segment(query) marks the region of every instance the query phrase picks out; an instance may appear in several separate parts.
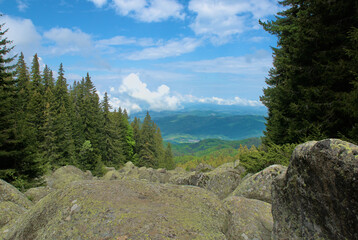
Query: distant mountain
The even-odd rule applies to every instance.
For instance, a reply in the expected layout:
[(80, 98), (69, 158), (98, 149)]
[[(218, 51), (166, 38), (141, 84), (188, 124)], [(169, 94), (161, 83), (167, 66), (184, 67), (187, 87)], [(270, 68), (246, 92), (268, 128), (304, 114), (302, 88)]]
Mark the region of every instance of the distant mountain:
[[(265, 117), (267, 114), (267, 109), (262, 106), (251, 107), (247, 106), (226, 106), (210, 104), (187, 104), (184, 109), (176, 111), (165, 111), (159, 112), (149, 111), (151, 117), (161, 130), (164, 140), (174, 143), (191, 143), (206, 139), (239, 140), (255, 137), (261, 137), (265, 128)], [(131, 115), (131, 118), (138, 117), (143, 120), (147, 112), (140, 112)]]
[(156, 118), (155, 122), (161, 130), (164, 140), (172, 142), (196, 142), (200, 140), (212, 138), (227, 140), (237, 140), (255, 137), (259, 137), (263, 135), (263, 131), (265, 128), (265, 120), (264, 116), (246, 115), (222, 116), (219, 114), (215, 114), (207, 116), (200, 115), (195, 112), (190, 112), (166, 117)]
[(202, 140), (196, 143), (187, 143), (173, 144), (172, 149), (174, 156), (181, 156), (186, 155), (199, 156), (197, 157), (208, 155), (214, 152), (225, 149), (229, 149), (235, 150), (239, 149), (240, 145), (250, 147), (254, 144), (257, 148), (261, 143), (261, 138), (249, 138), (249, 139), (230, 141), (226, 140), (214, 139), (208, 139)]

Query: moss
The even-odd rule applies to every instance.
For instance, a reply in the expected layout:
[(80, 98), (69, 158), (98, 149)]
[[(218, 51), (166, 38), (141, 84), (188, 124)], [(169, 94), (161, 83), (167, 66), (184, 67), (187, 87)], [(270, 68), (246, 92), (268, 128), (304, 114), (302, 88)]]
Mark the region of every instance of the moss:
[(119, 180), (117, 181), (87, 181), (71, 183), (66, 189), (59, 190), (47, 196), (32, 209), (27, 216), (21, 219), (21, 223), (17, 224), (13, 230), (6, 239), (16, 239), (26, 235), (31, 236), (35, 239), (78, 239), (116, 239), (122, 236), (127, 236), (127, 239), (170, 239), (172, 235), (177, 239), (226, 239), (222, 231), (223, 224), (226, 218), (226, 210), (214, 194), (200, 188), (187, 186), (176, 186), (169, 184), (157, 184), (136, 180)]

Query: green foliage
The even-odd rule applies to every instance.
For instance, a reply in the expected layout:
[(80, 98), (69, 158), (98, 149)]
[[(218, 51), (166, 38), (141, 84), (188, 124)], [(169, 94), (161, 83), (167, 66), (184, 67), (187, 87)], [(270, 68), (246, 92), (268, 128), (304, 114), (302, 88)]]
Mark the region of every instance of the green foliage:
[(358, 116), (354, 113), (357, 105), (355, 98), (357, 91), (357, 34), (353, 27), (358, 26), (358, 20), (357, 16), (358, 6), (357, 1), (328, 1), (284, 0), (279, 3), (284, 6), (285, 10), (279, 13), (275, 20), (261, 23), (265, 30), (278, 37), (278, 47), (272, 48), (274, 57), (273, 67), (269, 73), (269, 77), (266, 81), (268, 86), (264, 91), (264, 96), (260, 99), (269, 110), (265, 135), (265, 142), (273, 142), (277, 144), (296, 143), (312, 139), (319, 139), (345, 136), (357, 140), (357, 128)]
[(200, 163), (207, 164), (215, 168), (225, 163), (232, 162), (240, 159), (240, 165), (246, 169), (246, 173), (255, 173), (271, 165), (276, 164), (280, 164), (286, 166), (288, 166), (291, 155), (294, 149), (298, 145), (294, 144), (290, 144), (278, 145), (271, 143), (267, 145), (261, 145), (257, 147), (253, 144), (249, 149), (247, 145), (240, 145), (237, 149), (230, 148), (226, 148), (215, 151), (209, 152), (207, 154), (199, 156), (188, 155), (180, 156), (175, 157), (175, 161), (179, 167), (189, 170), (195, 169)]
[(244, 147), (240, 147), (238, 156), (240, 161), (240, 165), (246, 169), (246, 172), (255, 173), (260, 171), (269, 166), (274, 164), (278, 164), (288, 166), (292, 153), (297, 144), (291, 144), (277, 145), (273, 143), (268, 144), (270, 145), (266, 145), (259, 147), (261, 148), (252, 147), (248, 149)]
[[(110, 112), (109, 99), (107, 93), (102, 103), (100, 103), (99, 97), (88, 73), (80, 82), (76, 82), (69, 90), (62, 63), (60, 65), (57, 78), (55, 83), (51, 70), (46, 66), (41, 74), (38, 55), (34, 55), (31, 68), (31, 73), (29, 73), (22, 52), (15, 67), (11, 63), (15, 57), (7, 57), (12, 48), (6, 46), (11, 42), (4, 38), (5, 31), (1, 31), (3, 23), (0, 27), (0, 168), (0, 178), (13, 184), (23, 190), (27, 188), (41, 184), (41, 178), (46, 171), (70, 164), (85, 170), (89, 170), (95, 175), (99, 176), (103, 175), (105, 165), (118, 167), (129, 161), (134, 161), (138, 166), (157, 167), (161, 164), (170, 169), (174, 168), (170, 146), (164, 151), (160, 129), (154, 123), (148, 114), (142, 125), (138, 118), (131, 124), (126, 110)], [(11, 71), (16, 67), (15, 72)]]
[(249, 146), (254, 145), (257, 147), (261, 144), (261, 138), (249, 138), (247, 139), (231, 141), (218, 139), (208, 139), (202, 140), (196, 143), (189, 143), (173, 144), (172, 146), (173, 152), (176, 157), (186, 155), (193, 155), (198, 157), (208, 155), (214, 152), (225, 149), (232, 150), (236, 149), (240, 147), (240, 145), (245, 145)]

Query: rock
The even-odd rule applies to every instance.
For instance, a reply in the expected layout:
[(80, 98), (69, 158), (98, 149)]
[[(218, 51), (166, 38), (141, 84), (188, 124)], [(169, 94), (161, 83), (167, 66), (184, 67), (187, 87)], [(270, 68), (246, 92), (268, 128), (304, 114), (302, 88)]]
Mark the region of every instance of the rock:
[(241, 168), (238, 168), (236, 163), (227, 163), (220, 166), (212, 171), (208, 172), (178, 172), (173, 174), (170, 178), (169, 182), (174, 184), (183, 185), (189, 185), (198, 186), (206, 189), (215, 193), (221, 199), (223, 199), (229, 195), (238, 185), (241, 179), (241, 175), (245, 170)]
[(358, 239), (358, 146), (336, 139), (328, 139), (317, 142), (313, 141), (297, 146), (292, 155), (288, 169), (286, 174), (276, 178), (273, 183), (273, 198), (272, 211), (274, 220), (273, 237), (275, 239)]
[(92, 175), (87, 172), (86, 173), (82, 171), (78, 168), (74, 166), (69, 165), (60, 168), (55, 171), (52, 175), (44, 177), (47, 183), (47, 184), (50, 188), (54, 188), (57, 189), (62, 188), (68, 184), (69, 183), (74, 181), (85, 180), (90, 180), (93, 178)]
[(40, 240), (45, 239), (128, 239), (136, 240), (143, 239), (203, 239), (223, 240), (227, 239), (224, 234), (226, 225), (227, 213), (226, 209), (220, 200), (212, 193), (200, 188), (189, 186), (177, 186), (169, 184), (161, 184), (138, 180), (122, 180), (110, 181), (99, 180), (95, 181), (82, 181), (74, 182), (50, 194), (35, 205), (27, 214), (22, 216), (14, 224), (9, 224), (2, 229), (5, 240), (26, 239)]
[(228, 209), (230, 217), (229, 218), (227, 234), (226, 235), (228, 239), (237, 240), (246, 240), (251, 239), (270, 240), (272, 231), (273, 221), (271, 211), (271, 204), (257, 200), (253, 199), (249, 199), (242, 197), (232, 196), (227, 198), (224, 202)]
[(122, 179), (123, 177), (119, 172), (115, 170), (110, 170), (112, 171), (108, 171), (103, 177), (104, 180), (115, 180)]
[(202, 163), (199, 163), (196, 167), (196, 168), (191, 171), (204, 172), (208, 172), (214, 170), (214, 168), (210, 165)]
[(244, 179), (235, 190), (232, 194), (234, 196), (240, 196), (252, 199), (256, 199), (270, 203), (272, 202), (271, 194), (272, 186), (272, 182), (278, 175), (286, 173), (287, 167), (280, 165), (272, 165), (257, 173)]
[(8, 201), (2, 201), (4, 202), (0, 202), (0, 229), (12, 220), (15, 219), (25, 212), (26, 212), (26, 209), (12, 202)]
[(4, 202), (6, 201), (11, 202), (17, 205), (26, 209), (28, 209), (33, 206), (33, 204), (26, 196), (13, 186), (10, 184), (0, 179), (0, 202)]
[(32, 188), (28, 189), (25, 193), (25, 196), (29, 199), (34, 203), (38, 202), (38, 201), (46, 196), (53, 191), (55, 190), (47, 186), (46, 187), (42, 186), (40, 187)]
[(204, 188), (215, 193), (220, 199), (223, 199), (233, 192), (236, 188), (240, 182), (242, 173), (246, 170), (242, 168), (237, 167), (237, 162), (233, 163), (227, 163), (220, 166), (212, 171), (203, 174), (208, 178), (208, 179)]

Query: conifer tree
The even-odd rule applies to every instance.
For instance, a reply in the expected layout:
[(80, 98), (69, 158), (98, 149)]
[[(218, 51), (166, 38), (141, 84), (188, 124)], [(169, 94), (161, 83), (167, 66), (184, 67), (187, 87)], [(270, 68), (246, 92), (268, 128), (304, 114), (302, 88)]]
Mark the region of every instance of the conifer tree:
[(261, 23), (266, 31), (278, 37), (278, 48), (273, 48), (274, 56), (273, 68), (269, 71), (269, 78), (265, 81), (268, 85), (261, 100), (267, 106), (269, 111), (265, 139), (266, 143), (271, 141), (277, 144), (301, 142), (312, 139), (320, 139), (330, 137), (348, 137), (357, 118), (345, 109), (350, 107), (344, 96), (355, 91), (354, 87), (355, 77), (352, 71), (356, 68), (346, 50), (354, 48), (354, 43), (348, 38), (353, 26), (358, 26), (358, 20), (357, 16), (358, 6), (357, 1), (350, 0), (344, 1), (332, 1), (284, 0), (279, 3), (286, 7), (275, 20), (265, 23)]
[(28, 140), (23, 136), (28, 136), (21, 131), (25, 128), (20, 128), (19, 124), (22, 116), (19, 112), (20, 111), (21, 101), (19, 101), (19, 86), (22, 82), (14, 79), (11, 70), (15, 67), (11, 64), (15, 57), (8, 57), (8, 55), (13, 48), (13, 47), (8, 48), (7, 45), (11, 43), (4, 35), (7, 30), (3, 31), (4, 24), (0, 24), (0, 103), (1, 107), (0, 114), (0, 178), (13, 183), (16, 187), (27, 187), (33, 183), (33, 180), (41, 176), (43, 172), (39, 160), (32, 150)]
[(124, 158), (123, 149), (120, 142), (120, 135), (116, 128), (116, 118), (110, 112), (111, 107), (109, 103), (109, 99), (106, 91), (105, 93), (102, 105), (103, 116), (104, 120), (103, 133), (103, 137), (104, 147), (102, 151), (102, 160), (107, 166), (111, 166), (118, 167), (124, 162)]
[(168, 170), (173, 170), (175, 168), (175, 164), (173, 155), (171, 147), (171, 145), (172, 144), (168, 143), (166, 149), (165, 149), (163, 165), (160, 167), (165, 168)]
[(151, 119), (151, 118), (148, 111), (141, 127), (139, 143), (139, 153), (138, 166), (144, 166), (148, 167), (157, 168), (158, 166), (158, 161), (156, 158), (156, 144), (155, 135), (156, 131), (154, 123)]

